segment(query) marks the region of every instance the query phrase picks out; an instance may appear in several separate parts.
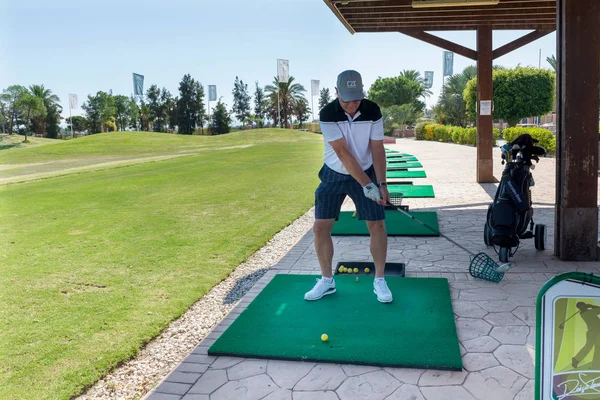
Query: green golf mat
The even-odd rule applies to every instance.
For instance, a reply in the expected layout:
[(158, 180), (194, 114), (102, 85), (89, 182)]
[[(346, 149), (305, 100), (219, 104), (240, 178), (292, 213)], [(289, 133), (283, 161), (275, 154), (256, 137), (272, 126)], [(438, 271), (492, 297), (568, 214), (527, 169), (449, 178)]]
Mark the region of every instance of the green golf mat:
[(398, 184), (388, 183), (388, 190), (390, 194), (397, 194), (402, 193), (404, 198), (431, 198), (435, 197), (433, 187), (432, 185), (422, 185), (402, 184)]
[(386, 176), (387, 179), (408, 178), (426, 178), (426, 174), (424, 170), (397, 170), (393, 171), (387, 171)]
[(410, 157), (415, 157), (414, 155), (408, 154), (403, 153), (403, 154), (388, 153), (387, 155), (386, 153), (386, 158), (391, 159), (398, 158), (400, 159)]
[[(410, 211), (409, 213), (432, 228), (432, 230), (415, 221), (398, 211), (394, 210), (385, 210), (385, 223), (388, 236), (439, 236), (439, 227), (436, 211)], [(335, 221), (331, 234), (335, 236), (343, 236), (347, 235), (360, 236), (368, 236), (369, 232), (365, 220), (359, 220), (357, 216), (353, 217), (354, 211), (342, 211), (337, 221)]]
[(393, 170), (397, 170), (411, 168), (421, 168), (424, 166), (419, 162), (405, 162), (401, 163), (386, 164), (387, 171)]
[(409, 161), (417, 161), (419, 160), (415, 157), (404, 157), (402, 158), (396, 158), (388, 159), (385, 161), (389, 164), (392, 163), (401, 163)]
[[(462, 362), (452, 306), (448, 281), (444, 278), (421, 278), (387, 277), (386, 281), (395, 298), (392, 303), (383, 304), (378, 302), (373, 291), (373, 278), (364, 276), (357, 283), (355, 276), (339, 276), (335, 278), (337, 292), (316, 301), (305, 301), (303, 295), (315, 285), (315, 275), (289, 275), (278, 274), (270, 282), (208, 350), (208, 355), (258, 358), (398, 367), (462, 371)], [(329, 338), (325, 342), (321, 340), (321, 334), (327, 334)]]

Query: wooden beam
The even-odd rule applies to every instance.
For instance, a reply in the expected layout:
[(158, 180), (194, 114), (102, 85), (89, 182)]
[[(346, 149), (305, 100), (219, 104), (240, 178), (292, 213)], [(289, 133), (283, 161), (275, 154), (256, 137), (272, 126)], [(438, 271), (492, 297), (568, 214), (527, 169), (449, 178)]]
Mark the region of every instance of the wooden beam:
[[(396, 27), (380, 27), (376, 28), (360, 27), (353, 28), (356, 33), (366, 33), (389, 32), (397, 32), (404, 33), (404, 31), (409, 30), (427, 31), (431, 32), (436, 31), (469, 31), (476, 30), (478, 26), (472, 25), (450, 25), (444, 26), (425, 24), (416, 29), (412, 27), (408, 28)], [(548, 30), (554, 28), (556, 24), (554, 23), (539, 23), (528, 25), (525, 28), (523, 23), (503, 23), (491, 25), (494, 30), (509, 30), (538, 29)]]
[(465, 10), (465, 13), (457, 13), (456, 11), (452, 13), (425, 13), (415, 12), (393, 13), (345, 13), (344, 16), (348, 21), (388, 21), (411, 20), (425, 20), (429, 21), (438, 20), (443, 20), (451, 18), (478, 18), (499, 19), (513, 18), (520, 19), (534, 19), (538, 17), (556, 19), (556, 8), (545, 8), (543, 9), (519, 10), (512, 10), (500, 13), (494, 13), (475, 10), (469, 11)]
[(463, 17), (458, 19), (437, 20), (425, 21), (417, 21), (403, 20), (395, 22), (383, 21), (370, 21), (364, 22), (358, 21), (349, 23), (355, 28), (367, 27), (372, 28), (396, 28), (400, 29), (405, 28), (409, 29), (411, 28), (420, 29), (423, 23), (432, 24), (441, 27), (445, 27), (455, 25), (464, 25), (479, 26), (483, 24), (493, 26), (497, 24), (504, 24), (509, 23), (513, 24), (520, 23), (546, 23), (554, 27), (556, 19), (554, 17), (546, 18), (540, 18), (530, 19), (526, 21), (516, 18), (499, 19), (491, 18), (473, 18)]
[(400, 34), (401, 33), (414, 38), (447, 50), (471, 59), (473, 60), (477, 60), (477, 52), (473, 50), (455, 43), (431, 34), (418, 30), (400, 30)]
[(554, 31), (555, 30), (536, 30), (500, 47), (493, 51), (493, 59), (496, 59), (505, 55), (515, 50), (536, 40), (545, 36)]
[(410, 8), (384, 9), (368, 10), (356, 8), (343, 8), (341, 11), (345, 17), (350, 17), (358, 15), (363, 15), (367, 17), (388, 16), (402, 16), (423, 15), (440, 16), (457, 14), (459, 12), (470, 15), (480, 13), (488, 15), (498, 15), (519, 13), (520, 14), (526, 13), (549, 12), (556, 14), (556, 1), (547, 1), (534, 6), (529, 5), (496, 7), (492, 11), (488, 8), (462, 7), (458, 10), (457, 8), (433, 9), (416, 9)]
[(345, 18), (336, 6), (335, 1), (331, 0), (324, 0), (325, 4), (329, 7), (334, 14), (346, 28), (351, 34), (354, 34), (355, 32), (354, 28), (347, 22)]
[(493, 104), (492, 58), (492, 27), (483, 25), (478, 27), (477, 34), (477, 144), (477, 153), (476, 178), (478, 183), (493, 183), (498, 181), (494, 179), (493, 171), (493, 119), (491, 108), (489, 113), (482, 113), (481, 102), (489, 102)]
[[(395, 0), (379, 1), (360, 1), (332, 0), (332, 3), (335, 3), (338, 9), (343, 12), (350, 9), (381, 9), (396, 9), (400, 10), (405, 9), (413, 9), (412, 4), (412, 0), (403, 0), (399, 1)], [(451, 7), (455, 10), (466, 9), (472, 7), (476, 7), (479, 9), (486, 9), (493, 10), (499, 8), (504, 8), (508, 7), (512, 8), (529, 7), (540, 7), (549, 2), (551, 0), (503, 0), (497, 5), (488, 5), (476, 6), (468, 5), (457, 7)], [(442, 11), (449, 9), (449, 7), (440, 6), (428, 8), (431, 12)]]
[(558, 108), (559, 114), (557, 140), (558, 144), (556, 165), (557, 169), (555, 251), (561, 260), (576, 261), (597, 261), (598, 243), (598, 134), (600, 66), (600, 2), (596, 0), (558, 0), (558, 32), (557, 36), (558, 50)]

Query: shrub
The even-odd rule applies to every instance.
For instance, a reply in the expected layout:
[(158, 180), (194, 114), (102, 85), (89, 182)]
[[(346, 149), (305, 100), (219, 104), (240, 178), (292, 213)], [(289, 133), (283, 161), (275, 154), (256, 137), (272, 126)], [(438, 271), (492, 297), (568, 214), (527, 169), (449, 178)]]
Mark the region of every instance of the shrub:
[(443, 125), (439, 125), (434, 128), (434, 140), (437, 141), (443, 141), (443, 139), (446, 133), (446, 129), (448, 129)]
[(428, 124), (429, 125), (426, 125), (424, 131), (425, 129), (424, 138), (426, 140), (435, 140), (435, 129), (440, 126), (442, 125), (438, 124)]
[(523, 134), (528, 134), (539, 141), (538, 145), (544, 147), (548, 153), (554, 153), (556, 150), (556, 137), (549, 130), (541, 128), (533, 128), (516, 127), (512, 128), (508, 128), (503, 131), (504, 137), (507, 142), (510, 142), (514, 140), (519, 136)]
[(418, 123), (415, 128), (415, 132), (416, 140), (424, 140), (425, 126), (429, 123)]
[(464, 140), (464, 144), (472, 145), (475, 146), (477, 142), (476, 140), (477, 136), (477, 128), (467, 128), (465, 129)]

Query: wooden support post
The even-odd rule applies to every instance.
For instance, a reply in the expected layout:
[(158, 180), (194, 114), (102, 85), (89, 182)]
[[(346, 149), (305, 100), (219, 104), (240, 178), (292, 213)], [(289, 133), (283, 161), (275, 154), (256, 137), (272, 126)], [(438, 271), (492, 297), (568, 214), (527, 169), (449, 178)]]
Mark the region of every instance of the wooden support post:
[(491, 104), (493, 97), (492, 66), (493, 49), (492, 46), (492, 30), (490, 26), (479, 26), (477, 30), (477, 81), (478, 93), (477, 98), (478, 102), (477, 107), (477, 174), (476, 178), (478, 183), (489, 183), (496, 182), (493, 173), (493, 161), (492, 157), (493, 143), (493, 122), (491, 107), (488, 114), (486, 108), (482, 109), (481, 105)]
[(557, 65), (558, 73), (557, 82), (558, 120), (556, 174), (557, 178), (556, 185), (555, 253), (562, 260), (592, 261), (597, 259), (598, 223), (597, 191), (598, 187), (598, 123), (600, 68), (600, 2), (596, 0), (557, 0)]

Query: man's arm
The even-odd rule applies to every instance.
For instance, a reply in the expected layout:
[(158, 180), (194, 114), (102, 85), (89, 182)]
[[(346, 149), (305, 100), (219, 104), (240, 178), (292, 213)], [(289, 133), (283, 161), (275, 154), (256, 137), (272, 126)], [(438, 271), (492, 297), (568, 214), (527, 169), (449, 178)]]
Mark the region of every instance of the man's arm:
[(383, 140), (370, 140), (374, 168), (375, 170), (378, 182), (375, 182), (378, 184), (386, 181), (386, 155)]
[(360, 165), (357, 161), (354, 156), (348, 148), (346, 140), (343, 138), (337, 140), (329, 142), (329, 143), (346, 169), (354, 179), (364, 186), (372, 182), (368, 176), (362, 169)]

